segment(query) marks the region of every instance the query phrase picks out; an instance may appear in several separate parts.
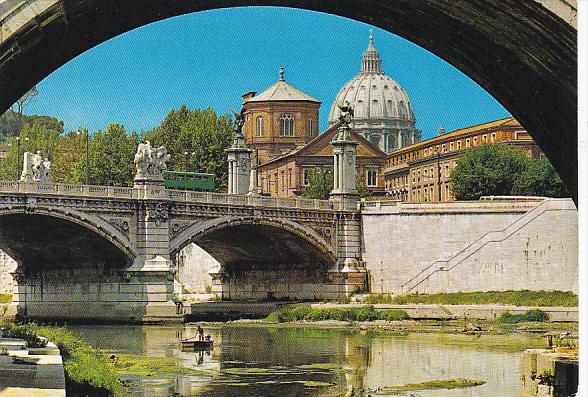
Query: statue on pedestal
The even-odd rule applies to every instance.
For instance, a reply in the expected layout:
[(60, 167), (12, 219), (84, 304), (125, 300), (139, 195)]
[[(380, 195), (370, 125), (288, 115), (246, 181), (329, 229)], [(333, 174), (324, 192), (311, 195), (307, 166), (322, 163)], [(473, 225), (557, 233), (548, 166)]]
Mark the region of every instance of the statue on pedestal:
[(234, 130), (235, 135), (232, 147), (238, 148), (245, 147), (244, 136), (242, 131), (245, 120), (245, 108), (242, 108), (240, 112), (231, 109), (231, 112), (235, 115)]
[(337, 103), (337, 105), (341, 111), (339, 118), (341, 125), (338, 133), (333, 140), (346, 141), (351, 140), (350, 133), (350, 124), (353, 118), (354, 114), (354, 109), (352, 105), (351, 105), (349, 101), (345, 101), (344, 105)]
[(167, 165), (166, 163), (171, 157), (164, 145), (153, 149), (149, 141), (145, 141), (145, 143), (140, 143), (134, 158), (134, 162), (136, 167), (136, 172), (135, 181), (139, 180), (144, 181), (150, 180), (153, 181), (163, 181), (163, 171), (167, 170)]
[(51, 170), (51, 163), (48, 158), (43, 159), (40, 150), (35, 153), (27, 152), (24, 153), (23, 170), (21, 176), (21, 180), (25, 181), (44, 182), (51, 182), (50, 168)]

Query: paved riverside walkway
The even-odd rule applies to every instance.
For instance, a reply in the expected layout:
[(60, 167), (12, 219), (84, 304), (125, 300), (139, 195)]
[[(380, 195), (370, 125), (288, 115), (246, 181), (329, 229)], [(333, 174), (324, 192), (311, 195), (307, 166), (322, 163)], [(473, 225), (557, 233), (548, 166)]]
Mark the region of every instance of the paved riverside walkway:
[(55, 344), (49, 341), (45, 348), (27, 348), (25, 341), (20, 339), (6, 338), (0, 338), (0, 397), (65, 397), (65, 379), (62, 358), (58, 349)]

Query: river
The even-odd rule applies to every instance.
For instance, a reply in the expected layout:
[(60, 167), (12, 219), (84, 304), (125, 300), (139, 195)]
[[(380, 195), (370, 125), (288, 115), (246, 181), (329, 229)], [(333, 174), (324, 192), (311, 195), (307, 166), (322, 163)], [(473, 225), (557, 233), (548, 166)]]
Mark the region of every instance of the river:
[(172, 326), (137, 326), (123, 325), (101, 326), (69, 326), (72, 330), (80, 334), (93, 346), (121, 356), (138, 355), (175, 363), (186, 370), (179, 374), (162, 371), (148, 374), (123, 374), (122, 378), (131, 385), (128, 389), (129, 396), (297, 396), (342, 396), (351, 384), (357, 390), (374, 390), (381, 387), (414, 384), (428, 381), (461, 378), (484, 381), (483, 385), (464, 389), (444, 390), (421, 390), (395, 395), (429, 397), (437, 396), (506, 397), (517, 397), (519, 387), (519, 356), (527, 342), (529, 346), (537, 343), (537, 337), (520, 335), (482, 336), (413, 333), (409, 334), (382, 333), (343, 329), (285, 328), (270, 326), (218, 326), (205, 328), (215, 342), (214, 348), (206, 352), (185, 352), (178, 347), (180, 339), (195, 335), (194, 324)]

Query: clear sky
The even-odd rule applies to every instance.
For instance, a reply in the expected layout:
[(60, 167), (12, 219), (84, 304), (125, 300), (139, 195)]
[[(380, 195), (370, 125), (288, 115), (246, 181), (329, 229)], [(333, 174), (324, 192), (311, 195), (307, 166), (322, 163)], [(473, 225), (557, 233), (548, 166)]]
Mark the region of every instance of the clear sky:
[[(362, 54), (368, 43), (370, 25), (331, 15), (295, 9), (266, 7), (247, 7), (207, 11), (174, 18), (148, 25), (119, 36), (88, 51), (66, 64), (37, 85), (39, 94), (24, 112), (28, 114), (48, 114), (64, 120), (66, 129), (88, 128), (92, 131), (103, 129), (112, 122), (123, 124), (129, 130), (148, 130), (159, 124), (170, 110), (185, 104), (191, 108), (213, 107), (221, 114), (240, 107), (242, 94), (249, 91), (262, 91), (277, 80), (279, 67), (286, 67), (286, 81), (323, 102), (320, 115), (321, 131), (327, 128), (330, 107), (339, 89), (358, 73)], [(375, 47), (380, 51), (385, 72), (403, 86), (410, 96), (417, 119), (417, 126), (426, 138), (436, 135), (439, 125), (451, 130), (507, 116), (508, 112), (477, 84), (446, 62), (406, 40), (374, 27)]]

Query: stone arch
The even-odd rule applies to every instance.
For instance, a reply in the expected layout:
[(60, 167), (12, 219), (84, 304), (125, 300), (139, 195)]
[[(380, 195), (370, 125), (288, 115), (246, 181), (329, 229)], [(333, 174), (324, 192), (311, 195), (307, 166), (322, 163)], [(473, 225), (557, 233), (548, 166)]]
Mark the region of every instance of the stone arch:
[(337, 254), (331, 245), (324, 238), (311, 228), (295, 222), (284, 219), (253, 217), (236, 217), (226, 216), (201, 222), (195, 223), (181, 232), (170, 241), (170, 252), (173, 256), (190, 243), (197, 242), (198, 238), (211, 232), (238, 226), (243, 225), (260, 225), (280, 229), (297, 236), (303, 239), (316, 248), (322, 255), (322, 259), (334, 264), (337, 259)]
[(457, 4), (451, 0), (397, 0), (393, 1), (361, 0), (346, 2), (331, 0), (183, 0), (161, 0), (145, 5), (143, 0), (58, 0), (44, 3), (45, 7), (33, 7), (34, 1), (15, 2), (29, 18), (19, 18), (18, 12), (5, 13), (16, 22), (12, 30), (8, 20), (0, 29), (0, 113), (36, 83), (77, 55), (115, 36), (140, 26), (174, 16), (216, 8), (246, 6), (281, 6), (307, 9), (346, 17), (374, 25), (403, 37), (439, 56), (472, 78), (506, 107), (530, 132), (559, 172), (573, 196), (577, 197), (577, 55), (576, 7), (570, 0), (474, 0)]
[[(129, 263), (137, 256), (136, 251), (131, 243), (129, 238), (106, 221), (94, 215), (85, 213), (71, 208), (63, 207), (46, 208), (41, 206), (37, 206), (33, 205), (22, 207), (6, 207), (0, 209), (0, 222), (3, 217), (13, 215), (39, 216), (58, 219), (81, 226), (83, 228), (106, 240), (118, 250), (122, 253)], [(10, 246), (1, 248), (12, 257), (18, 260), (19, 255)], [(2, 239), (2, 233), (0, 233), (0, 239)]]

